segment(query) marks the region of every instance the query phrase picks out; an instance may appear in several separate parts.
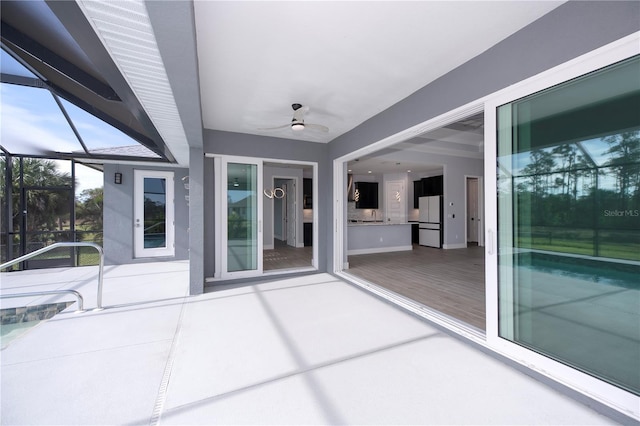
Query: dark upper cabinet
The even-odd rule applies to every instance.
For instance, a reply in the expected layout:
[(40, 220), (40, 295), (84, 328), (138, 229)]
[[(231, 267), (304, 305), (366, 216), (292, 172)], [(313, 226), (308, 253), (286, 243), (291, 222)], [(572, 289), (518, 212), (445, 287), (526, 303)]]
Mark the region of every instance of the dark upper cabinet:
[(443, 176), (442, 175), (438, 176), (435, 176), (422, 179), (423, 185), (423, 196), (428, 196), (443, 195)]
[(303, 209), (312, 209), (313, 192), (313, 188), (312, 179), (308, 178), (303, 178)]
[(419, 203), (418, 201), (419, 197), (426, 196), (443, 195), (443, 176), (441, 175), (439, 176), (427, 177), (422, 179), (418, 181), (414, 181), (414, 208), (419, 208)]
[(414, 194), (413, 198), (414, 204), (414, 208), (419, 208), (419, 199), (422, 195), (422, 180), (418, 180), (413, 182), (414, 186)]
[(355, 185), (356, 194), (358, 194), (353, 196), (356, 200), (355, 209), (378, 209), (378, 182), (356, 182)]

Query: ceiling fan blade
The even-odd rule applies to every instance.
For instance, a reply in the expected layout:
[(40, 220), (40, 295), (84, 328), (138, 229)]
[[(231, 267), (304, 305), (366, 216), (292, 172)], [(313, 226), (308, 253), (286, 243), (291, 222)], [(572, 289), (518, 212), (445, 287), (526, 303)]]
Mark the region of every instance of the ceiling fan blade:
[(273, 130), (285, 128), (289, 127), (292, 125), (289, 123), (281, 126), (266, 128), (259, 128), (256, 130)]
[(305, 123), (305, 128), (307, 128), (324, 132), (328, 132), (329, 130), (329, 128), (323, 125), (315, 124), (309, 124)]

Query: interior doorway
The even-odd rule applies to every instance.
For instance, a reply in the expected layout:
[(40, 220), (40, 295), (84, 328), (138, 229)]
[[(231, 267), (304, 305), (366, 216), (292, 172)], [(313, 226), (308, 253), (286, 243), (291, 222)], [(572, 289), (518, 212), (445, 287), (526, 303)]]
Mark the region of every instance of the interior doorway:
[(264, 238), (263, 267), (265, 272), (281, 272), (285, 270), (294, 270), (313, 266), (313, 215), (312, 204), (313, 192), (308, 183), (313, 181), (313, 167), (309, 165), (269, 162), (264, 162), (264, 171), (265, 233)]
[[(485, 299), (485, 276), (483, 226), (484, 138), (484, 115), (481, 104), (463, 114), (458, 111), (449, 118), (441, 117), (422, 127), (423, 133), (370, 152), (353, 154), (342, 158), (343, 163), (337, 162), (334, 178), (344, 190), (336, 204), (336, 214), (346, 211), (346, 221), (338, 221), (336, 235), (345, 237), (346, 243), (334, 245), (339, 272), (343, 272), (356, 283), (366, 282), (366, 287), (371, 288), (395, 301), (415, 303), (431, 318), (444, 318), (449, 322), (481, 336), (486, 326)], [(419, 244), (420, 197), (441, 195), (443, 202), (439, 217), (444, 231), (442, 248), (426, 247)], [(384, 201), (374, 211), (360, 208), (347, 197), (348, 173), (354, 181), (378, 182), (384, 186)], [(382, 234), (387, 225), (395, 225), (390, 219), (404, 208), (406, 213), (398, 224), (410, 226), (412, 231), (406, 238), (407, 243), (385, 244), (390, 236)], [(365, 223), (375, 221), (375, 216), (383, 218), (383, 223), (373, 224)], [(404, 181), (405, 187), (398, 185), (394, 188), (393, 182)], [(367, 233), (358, 233), (358, 227), (367, 229)], [(401, 207), (393, 202), (400, 201)]]
[[(284, 245), (296, 247), (296, 226), (297, 216), (296, 207), (297, 203), (296, 198), (296, 183), (295, 179), (274, 178), (273, 193), (274, 213), (273, 217), (274, 237), (274, 246), (279, 245)], [(270, 189), (265, 190), (270, 192)]]

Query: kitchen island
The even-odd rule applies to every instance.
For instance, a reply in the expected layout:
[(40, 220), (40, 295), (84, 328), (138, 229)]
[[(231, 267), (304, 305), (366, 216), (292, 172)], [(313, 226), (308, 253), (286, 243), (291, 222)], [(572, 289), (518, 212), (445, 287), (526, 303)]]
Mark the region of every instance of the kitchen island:
[(405, 251), (412, 250), (411, 229), (411, 223), (404, 222), (400, 223), (394, 222), (373, 221), (369, 222), (349, 222), (347, 228), (347, 254), (350, 255)]

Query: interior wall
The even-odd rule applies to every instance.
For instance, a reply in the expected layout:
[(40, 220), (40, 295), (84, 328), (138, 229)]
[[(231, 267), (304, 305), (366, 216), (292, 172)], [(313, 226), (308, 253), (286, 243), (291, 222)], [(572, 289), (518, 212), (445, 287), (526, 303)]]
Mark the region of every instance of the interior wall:
[[(189, 209), (185, 197), (188, 193), (184, 186), (182, 178), (188, 175), (188, 169), (159, 167), (155, 165), (104, 164), (104, 203), (103, 222), (105, 265), (110, 265), (162, 261), (167, 261), (167, 257), (134, 258), (134, 226), (134, 169), (155, 170), (164, 170), (174, 172), (175, 243), (175, 255), (169, 260), (184, 260), (189, 259)], [(122, 184), (114, 184), (114, 172), (122, 173)]]

